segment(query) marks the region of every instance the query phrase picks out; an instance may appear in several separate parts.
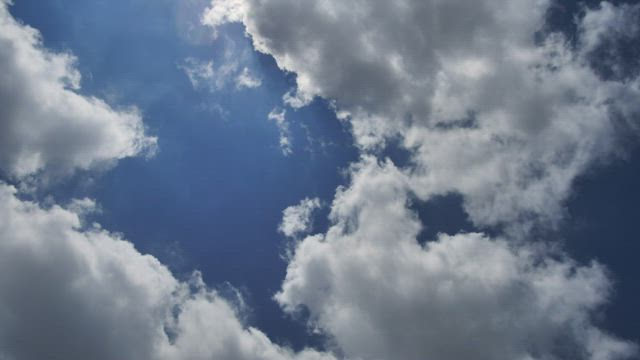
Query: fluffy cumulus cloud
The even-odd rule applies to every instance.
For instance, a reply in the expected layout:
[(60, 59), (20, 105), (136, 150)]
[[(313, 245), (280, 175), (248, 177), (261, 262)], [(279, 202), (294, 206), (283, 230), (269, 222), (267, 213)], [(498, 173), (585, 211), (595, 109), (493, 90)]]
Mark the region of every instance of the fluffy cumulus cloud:
[(637, 35), (637, 26), (621, 26), (637, 20), (637, 6), (615, 7), (607, 3), (586, 11), (578, 21), (577, 41), (571, 44), (565, 35), (546, 30), (545, 17), (551, 6), (550, 0), (359, 1), (351, 2), (327, 0), (311, 4), (290, 0), (215, 0), (204, 16), (203, 22), (215, 28), (226, 22), (243, 22), (257, 50), (272, 55), (281, 68), (296, 74), (297, 87), (283, 98), (291, 106), (303, 106), (316, 96), (333, 100), (338, 116), (351, 123), (356, 141), (364, 151), (376, 151), (389, 139), (400, 139), (401, 145), (413, 152), (415, 191), (423, 200), (440, 193), (456, 192), (464, 195), (466, 211), (477, 225), (491, 225), (534, 218), (551, 223), (562, 213), (562, 202), (569, 194), (572, 181), (590, 165), (615, 152), (615, 141), (620, 134), (637, 127), (640, 82), (636, 77), (620, 81), (603, 79), (591, 65), (590, 55), (611, 36)]
[[(0, 181), (0, 360), (71, 359), (140, 359), (144, 360), (213, 359), (331, 360), (333, 355), (309, 350), (297, 352), (273, 343), (260, 331), (242, 323), (242, 308), (206, 286), (197, 272), (187, 281), (176, 279), (169, 270), (155, 258), (138, 252), (130, 242), (93, 224), (84, 224), (85, 215), (99, 210), (95, 202), (89, 199), (74, 200), (66, 207), (55, 205), (44, 206), (23, 200), (16, 189)], [(77, 169), (88, 169), (128, 156), (133, 156), (154, 146), (156, 140), (145, 135), (140, 116), (136, 110), (116, 110), (98, 99), (77, 94), (80, 77), (74, 67), (75, 59), (70, 55), (50, 52), (43, 47), (37, 31), (16, 21), (8, 12), (8, 1), (0, 0), (0, 170), (19, 180), (31, 179), (38, 181), (69, 174)]]
[(416, 239), (422, 227), (416, 215), (407, 208), (407, 177), (392, 164), (368, 158), (354, 167), (352, 184), (338, 193), (334, 201), (331, 216), (334, 224), (325, 235), (313, 235), (299, 243), (282, 289), (275, 297), (286, 311), (293, 313), (304, 307), (311, 313), (311, 325), (329, 334), (349, 359), (430, 359), (453, 360), (470, 358), (491, 360), (502, 359), (621, 359), (634, 355), (635, 345), (610, 336), (596, 327), (592, 318), (607, 299), (611, 285), (602, 266), (596, 263), (580, 266), (558, 254), (554, 258), (537, 246), (516, 246), (503, 239), (491, 239), (477, 233), (442, 235), (422, 246)]
[[(0, 358), (25, 360), (48, 359), (230, 359), (281, 359), (328, 360), (334, 357), (309, 350), (296, 353), (274, 344), (259, 330), (245, 326), (238, 318), (238, 308), (205, 286), (196, 274), (189, 282), (178, 281), (155, 257), (141, 254), (127, 241), (96, 226), (85, 227), (77, 213), (59, 206), (44, 208), (35, 203), (19, 200), (14, 188), (0, 183)], [(91, 201), (81, 201), (83, 211), (90, 210)]]
[[(529, 226), (555, 226), (563, 215), (563, 205), (577, 176), (620, 151), (620, 138), (638, 130), (640, 80), (632, 73), (615, 69), (609, 77), (604, 70), (624, 60), (610, 48), (622, 39), (638, 38), (638, 27), (618, 24), (635, 24), (640, 6), (601, 4), (576, 15), (576, 34), (568, 35), (550, 30), (545, 19), (553, 4), (547, 0), (360, 1), (214, 0), (202, 20), (215, 29), (227, 22), (242, 22), (257, 51), (271, 55), (282, 69), (296, 74), (296, 87), (283, 96), (283, 103), (294, 108), (307, 105), (317, 96), (330, 100), (339, 118), (350, 123), (354, 137), (364, 156), (351, 168), (351, 185), (338, 189), (330, 214), (331, 225), (326, 233), (313, 235), (298, 242), (276, 301), (291, 314), (303, 308), (310, 314), (310, 326), (329, 335), (347, 358), (366, 359), (528, 359), (624, 359), (636, 355), (636, 345), (602, 331), (594, 318), (608, 299), (611, 283), (602, 265), (577, 263), (551, 245), (526, 242)], [(504, 235), (491, 238), (479, 233), (441, 235), (422, 245), (416, 240), (423, 226), (408, 205), (413, 196), (425, 200), (444, 193), (461, 193), (469, 218), (478, 226), (507, 225)], [(391, 139), (410, 152), (410, 162), (404, 169), (375, 158)]]
[[(302, 107), (318, 95), (331, 100), (339, 117), (351, 124), (356, 141), (365, 155), (350, 168), (351, 184), (338, 189), (332, 204), (329, 230), (296, 241), (282, 288), (274, 297), (287, 313), (307, 309), (310, 326), (328, 335), (342, 359), (463, 359), (548, 360), (563, 359), (616, 360), (636, 355), (636, 346), (602, 330), (595, 319), (611, 293), (611, 282), (602, 264), (578, 264), (559, 250), (502, 236), (490, 238), (480, 233), (442, 234), (423, 245), (416, 240), (423, 226), (408, 204), (414, 196), (426, 200), (439, 193), (462, 193), (466, 210), (477, 225), (526, 224), (532, 219), (548, 224), (562, 217), (562, 200), (569, 194), (572, 181), (590, 165), (616, 152), (619, 132), (636, 128), (640, 82), (611, 56), (599, 64), (613, 69), (607, 76), (593, 61), (603, 49), (639, 32), (631, 18), (638, 16), (638, 7), (602, 4), (579, 17), (575, 43), (543, 29), (549, 0), (321, 1), (308, 3), (291, 0), (215, 0), (202, 19), (214, 28), (226, 22), (243, 22), (257, 50), (272, 55), (280, 67), (296, 74), (297, 87), (282, 98), (287, 106)], [(21, 199), (15, 188), (0, 182), (0, 359), (227, 359), (330, 360), (334, 354), (307, 349), (297, 352), (271, 342), (264, 333), (243, 323), (240, 308), (205, 285), (197, 272), (190, 280), (179, 280), (154, 257), (139, 253), (130, 242), (81, 219), (97, 205), (88, 199), (74, 201), (67, 207), (41, 205)], [(79, 78), (72, 55), (49, 52), (42, 45), (37, 31), (14, 20), (8, 12), (6, 0), (0, 0), (0, 105), (0, 169), (16, 178), (65, 174), (137, 154), (154, 145), (135, 110), (116, 110), (101, 100), (78, 94)], [(310, 230), (310, 215), (319, 205), (318, 199), (307, 199), (285, 211), (281, 231), (292, 238)], [(373, 155), (390, 139), (395, 139), (411, 153), (411, 166), (400, 168)], [(211, 81), (217, 71), (210, 62), (186, 61), (184, 69), (193, 81)], [(283, 153), (291, 151), (284, 108), (268, 115), (280, 128)], [(236, 65), (226, 78), (252, 85), (256, 79)]]
[(312, 226), (312, 216), (314, 211), (321, 207), (321, 204), (319, 198), (306, 198), (301, 200), (299, 204), (288, 207), (284, 210), (282, 220), (279, 226), (279, 231), (288, 237), (296, 237), (310, 231)]
[(66, 175), (77, 169), (89, 169), (108, 164), (119, 159), (139, 154), (154, 149), (156, 139), (146, 135), (140, 114), (136, 109), (115, 109), (100, 99), (81, 95), (77, 92), (80, 87), (80, 75), (75, 67), (76, 58), (66, 53), (55, 53), (44, 48), (38, 31), (17, 21), (8, 12), (8, 0), (0, 0), (0, 106), (0, 170), (6, 175), (16, 178), (22, 178), (41, 172), (55, 176)]

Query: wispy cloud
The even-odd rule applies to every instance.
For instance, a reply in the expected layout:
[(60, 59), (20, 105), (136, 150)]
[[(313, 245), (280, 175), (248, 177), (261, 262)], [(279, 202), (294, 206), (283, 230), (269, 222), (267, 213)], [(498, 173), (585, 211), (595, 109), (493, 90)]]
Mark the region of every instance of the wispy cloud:
[(236, 87), (237, 89), (250, 88), (256, 88), (262, 85), (262, 79), (253, 74), (247, 67), (244, 67), (242, 71), (236, 76), (235, 81)]
[(283, 155), (287, 156), (292, 154), (291, 133), (290, 134), (289, 124), (286, 118), (286, 110), (282, 109), (274, 108), (268, 115), (268, 120), (274, 121), (279, 131), (279, 144)]

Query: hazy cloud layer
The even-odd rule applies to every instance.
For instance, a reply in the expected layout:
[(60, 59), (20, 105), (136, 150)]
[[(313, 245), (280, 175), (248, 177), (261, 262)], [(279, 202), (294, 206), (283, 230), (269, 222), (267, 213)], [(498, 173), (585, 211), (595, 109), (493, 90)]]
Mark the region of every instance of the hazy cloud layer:
[(55, 53), (43, 48), (38, 31), (15, 20), (8, 11), (8, 1), (0, 0), (0, 99), (0, 170), (12, 177), (21, 178), (41, 172), (55, 176), (66, 175), (77, 169), (89, 169), (108, 164), (116, 160), (155, 150), (156, 139), (146, 135), (140, 114), (136, 109), (115, 109), (99, 98), (79, 95), (80, 75), (75, 66), (76, 59), (68, 53)]

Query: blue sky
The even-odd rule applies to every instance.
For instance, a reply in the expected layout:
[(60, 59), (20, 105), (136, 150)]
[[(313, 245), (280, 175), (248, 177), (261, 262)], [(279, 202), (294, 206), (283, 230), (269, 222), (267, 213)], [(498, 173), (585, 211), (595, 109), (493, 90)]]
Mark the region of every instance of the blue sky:
[[(136, 105), (141, 109), (150, 132), (159, 138), (159, 153), (151, 159), (131, 158), (86, 184), (87, 176), (80, 176), (46, 191), (43, 196), (52, 194), (60, 203), (75, 197), (89, 196), (96, 199), (104, 211), (94, 219), (106, 228), (122, 233), (140, 249), (156, 256), (180, 274), (200, 269), (208, 283), (215, 286), (228, 282), (245, 292), (250, 306), (255, 309), (251, 321), (287, 342), (305, 343), (304, 326), (288, 320), (271, 299), (284, 276), (286, 264), (281, 258), (285, 239), (277, 230), (283, 209), (307, 196), (317, 197), (330, 201), (337, 186), (345, 181), (339, 170), (358, 157), (347, 130), (321, 100), (309, 108), (289, 113), (293, 120), (294, 154), (285, 158), (279, 149), (277, 127), (267, 119), (267, 115), (291, 86), (291, 78), (282, 73), (271, 58), (252, 52), (247, 62), (263, 79), (262, 87), (237, 91), (232, 86), (216, 92), (194, 89), (179, 66), (188, 57), (218, 61), (224, 51), (221, 41), (208, 40), (193, 44), (179, 31), (175, 11), (181, 5), (167, 1), (152, 5), (149, 1), (94, 2), (72, 1), (48, 2), (20, 1), (12, 9), (13, 15), (42, 31), (46, 46), (60, 51), (72, 51), (80, 60), (78, 66), (83, 75), (83, 92), (113, 99), (119, 105)], [(238, 48), (251, 50), (250, 43), (239, 26), (229, 26), (225, 33)], [(306, 140), (307, 133), (299, 124), (307, 125), (310, 137), (332, 143), (324, 147)], [(225, 118), (213, 108), (220, 104), (228, 114)], [(198, 23), (198, 12), (193, 12), (188, 20)], [(148, 18), (140, 22), (141, 12)]]
[[(247, 326), (258, 328), (271, 342), (267, 345), (206, 355), (189, 353), (187, 344), (215, 342), (188, 338), (187, 320), (177, 317), (185, 327), (164, 331), (177, 339), (160, 352), (120, 345), (121, 355), (152, 359), (187, 358), (306, 358), (313, 358), (375, 359), (458, 358), (484, 344), (478, 358), (579, 359), (633, 359), (640, 329), (636, 226), (640, 154), (637, 149), (638, 98), (639, 90), (637, 55), (640, 31), (632, 26), (640, 13), (638, 5), (582, 8), (575, 2), (541, 2), (544, 16), (518, 3), (507, 11), (503, 1), (487, 1), (482, 11), (458, 1), (449, 9), (424, 9), (419, 2), (407, 2), (419, 15), (429, 11), (452, 20), (439, 39), (438, 26), (421, 20), (405, 29), (399, 13), (374, 25), (366, 19), (390, 11), (380, 2), (363, 5), (364, 18), (330, 1), (337, 22), (326, 20), (316, 8), (281, 0), (159, 1), (15, 0), (10, 15), (42, 33), (42, 47), (54, 53), (73, 53), (82, 80), (78, 95), (103, 99), (114, 112), (125, 113), (136, 106), (148, 135), (158, 139), (154, 156), (111, 156), (108, 166), (80, 166), (49, 181), (46, 167), (23, 176), (0, 158), (1, 182), (32, 188), (18, 193), (16, 202), (35, 201), (45, 213), (80, 198), (94, 198), (101, 211), (80, 215), (86, 228), (93, 222), (134, 244), (139, 253), (153, 255), (183, 285), (193, 281), (192, 270), (199, 270), (206, 285), (174, 305), (171, 311), (188, 314), (190, 300), (230, 303), (244, 331), (237, 337), (255, 341)], [(456, 33), (485, 33), (523, 53), (537, 48), (518, 37), (535, 26), (517, 15), (527, 10), (546, 20), (548, 27), (541, 34), (563, 31), (568, 40), (561, 48), (573, 55), (555, 63), (559, 73), (540, 73), (541, 86), (525, 89), (532, 60), (492, 54), (483, 41)], [(40, 354), (12, 344), (30, 331), (0, 328), (0, 358), (31, 359), (51, 348), (55, 357), (78, 350), (64, 347), (65, 341), (35, 341), (31, 347), (43, 347)], [(318, 198), (322, 205), (312, 214), (313, 227), (289, 238), (279, 230), (284, 210), (306, 198)], [(468, 284), (497, 284), (487, 295), (523, 289), (546, 305), (516, 296), (474, 298), (486, 288), (464, 287)], [(450, 265), (436, 274), (419, 274), (425, 269), (406, 265), (428, 261), (439, 250)], [(455, 294), (448, 300), (427, 289), (446, 273)], [(193, 83), (186, 72), (191, 63), (210, 64), (213, 74)], [(257, 87), (239, 87), (235, 81), (244, 68), (261, 82)], [(273, 110), (285, 109), (285, 132), (267, 115)], [(473, 131), (487, 131), (503, 148), (485, 144)], [(296, 92), (313, 100), (300, 106), (282, 97)], [(461, 270), (477, 265), (479, 269), (500, 268), (477, 278)], [(492, 328), (481, 311), (514, 326)], [(533, 308), (534, 316), (559, 321), (528, 321), (521, 308)], [(446, 76), (448, 87), (425, 86), (438, 76)], [(214, 339), (226, 338), (225, 329), (206, 329)], [(516, 99), (544, 99), (537, 103), (505, 101), (511, 92)], [(291, 154), (285, 153), (279, 142), (283, 134), (289, 139)], [(513, 127), (491, 117), (497, 107)], [(500, 269), (513, 267), (514, 279), (505, 280)], [(477, 27), (462, 28), (467, 15), (477, 20)], [(86, 356), (92, 356), (92, 342), (81, 339)], [(504, 68), (500, 75), (488, 75), (494, 63)], [(0, 236), (19, 233), (0, 224)], [(487, 91), (505, 95), (499, 100), (488, 99)], [(513, 38), (505, 34), (511, 25), (518, 29)], [(9, 313), (23, 314), (0, 300)], [(366, 53), (368, 40), (379, 53)], [(543, 287), (558, 280), (557, 291)], [(101, 344), (120, 344), (117, 336)], [(505, 28), (491, 25), (504, 17)], [(396, 287), (406, 279), (411, 290)], [(56, 306), (40, 305), (54, 314)], [(18, 288), (17, 298), (30, 296)], [(445, 119), (433, 126), (428, 119)], [(322, 241), (305, 235), (322, 234)], [(447, 334), (466, 334), (453, 340)], [(386, 67), (394, 55), (398, 62)], [(568, 89), (560, 95), (553, 88)]]

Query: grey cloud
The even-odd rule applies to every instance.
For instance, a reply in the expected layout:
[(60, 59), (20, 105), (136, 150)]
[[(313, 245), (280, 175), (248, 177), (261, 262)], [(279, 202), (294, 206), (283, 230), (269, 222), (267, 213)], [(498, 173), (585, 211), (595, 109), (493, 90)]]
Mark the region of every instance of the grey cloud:
[[(297, 245), (277, 300), (288, 313), (307, 306), (313, 325), (329, 334), (347, 357), (371, 359), (523, 359), (621, 359), (635, 355), (636, 346), (598, 329), (593, 317), (606, 302), (612, 284), (600, 264), (581, 265), (538, 244), (519, 243), (477, 234), (442, 235), (422, 247), (415, 239), (422, 225), (406, 205), (411, 192), (425, 199), (451, 190), (465, 195), (465, 207), (476, 223), (519, 222), (525, 213), (557, 220), (573, 179), (595, 161), (608, 156), (616, 147), (616, 134), (610, 115), (613, 111), (628, 120), (638, 113), (639, 80), (602, 80), (586, 63), (587, 44), (574, 50), (558, 35), (549, 36), (543, 44), (533, 44), (532, 33), (540, 27), (548, 1), (320, 1), (311, 5), (297, 1), (215, 0), (203, 20), (213, 26), (230, 21), (244, 21), (257, 49), (274, 56), (281, 67), (297, 74), (297, 87), (288, 98), (291, 105), (304, 105), (315, 95), (333, 99), (340, 117), (351, 122), (358, 143), (365, 153), (383, 145), (386, 138), (399, 135), (413, 155), (414, 169), (400, 169), (367, 156), (351, 167), (352, 183), (336, 192), (327, 233), (308, 237)], [(86, 228), (79, 216), (94, 206), (89, 200), (76, 201), (67, 210), (57, 206), (47, 208), (19, 199), (14, 188), (0, 184), (0, 357), (12, 359), (333, 359), (333, 355), (308, 349), (298, 353), (272, 343), (263, 333), (240, 322), (233, 305), (205, 286), (197, 275), (188, 283), (176, 279), (157, 259), (139, 253), (130, 243), (98, 227)], [(0, 63), (7, 66), (0, 90), (4, 102), (3, 124), (8, 130), (1, 166), (18, 177), (45, 171), (67, 172), (138, 153), (155, 141), (145, 136), (137, 113), (115, 110), (99, 100), (76, 94), (79, 78), (69, 55), (48, 53), (37, 41), (36, 31), (13, 21), (2, 1), (2, 23)], [(622, 17), (616, 7), (588, 11), (579, 33), (585, 44), (609, 21), (609, 10)], [(272, 112), (274, 122), (286, 125), (284, 112)]]
[(608, 299), (611, 284), (603, 267), (596, 262), (582, 267), (562, 254), (554, 253), (540, 245), (516, 245), (500, 238), (492, 239), (480, 233), (442, 235), (423, 246), (416, 241), (421, 225), (416, 215), (408, 209), (407, 176), (391, 164), (367, 158), (352, 169), (352, 184), (336, 194), (331, 213), (333, 224), (326, 234), (310, 236), (300, 242), (289, 265), (286, 278), (276, 298), (287, 312), (294, 313), (304, 306), (311, 315), (311, 325), (325, 331), (351, 359), (428, 359), (453, 360), (470, 358), (498, 360), (527, 359), (626, 359), (636, 354), (636, 346), (607, 334), (594, 325), (594, 317)]
[[(636, 355), (636, 345), (607, 334), (596, 326), (593, 317), (607, 300), (611, 284), (601, 264), (582, 265), (537, 243), (526, 242), (529, 228), (534, 225), (554, 226), (563, 216), (563, 201), (570, 195), (574, 179), (591, 167), (618, 152), (621, 133), (638, 129), (640, 80), (633, 77), (621, 80), (603, 78), (590, 61), (592, 50), (606, 39), (632, 30), (612, 25), (636, 12), (627, 7), (615, 7), (605, 2), (577, 17), (578, 40), (571, 45), (562, 33), (541, 33), (551, 1), (508, 0), (487, 1), (321, 1), (312, 3), (289, 0), (214, 0), (202, 20), (214, 29), (227, 22), (243, 22), (256, 50), (273, 56), (280, 68), (296, 74), (297, 87), (284, 96), (285, 105), (302, 107), (318, 96), (330, 100), (339, 118), (350, 123), (356, 141), (365, 156), (351, 168), (352, 184), (337, 191), (330, 215), (332, 225), (326, 233), (310, 236), (299, 243), (291, 259), (282, 289), (275, 297), (286, 311), (294, 312), (303, 307), (309, 310), (312, 325), (329, 334), (348, 357), (370, 359), (458, 359), (472, 357), (482, 359), (623, 359)], [(462, 194), (466, 211), (477, 226), (508, 225), (506, 236), (491, 239), (481, 234), (442, 235), (421, 247), (416, 238), (422, 225), (407, 205), (409, 193), (423, 200), (451, 192)], [(397, 139), (411, 153), (410, 166), (399, 170), (389, 160), (381, 164), (373, 157), (388, 139)]]
[[(456, 192), (464, 195), (466, 211), (477, 225), (518, 224), (526, 228), (530, 219), (553, 226), (563, 214), (563, 201), (569, 194), (573, 180), (595, 163), (616, 153), (617, 140), (624, 132), (637, 127), (640, 80), (634, 78), (624, 81), (604, 80), (589, 64), (591, 50), (610, 35), (634, 31), (634, 27), (621, 27), (638, 6), (615, 7), (606, 2), (579, 18), (577, 46), (573, 46), (559, 33), (544, 33), (538, 42), (535, 35), (544, 28), (545, 16), (551, 2), (546, 0), (488, 1), (323, 1), (312, 4), (289, 0), (225, 0), (212, 2), (202, 21), (213, 27), (232, 21), (243, 22), (257, 50), (272, 55), (281, 68), (297, 75), (297, 88), (284, 97), (285, 103), (295, 107), (305, 105), (316, 95), (332, 100), (339, 117), (351, 123), (355, 140), (365, 152), (376, 152), (389, 138), (397, 138), (413, 153), (415, 191), (424, 200), (438, 194)], [(461, 122), (474, 125), (460, 127)]]

